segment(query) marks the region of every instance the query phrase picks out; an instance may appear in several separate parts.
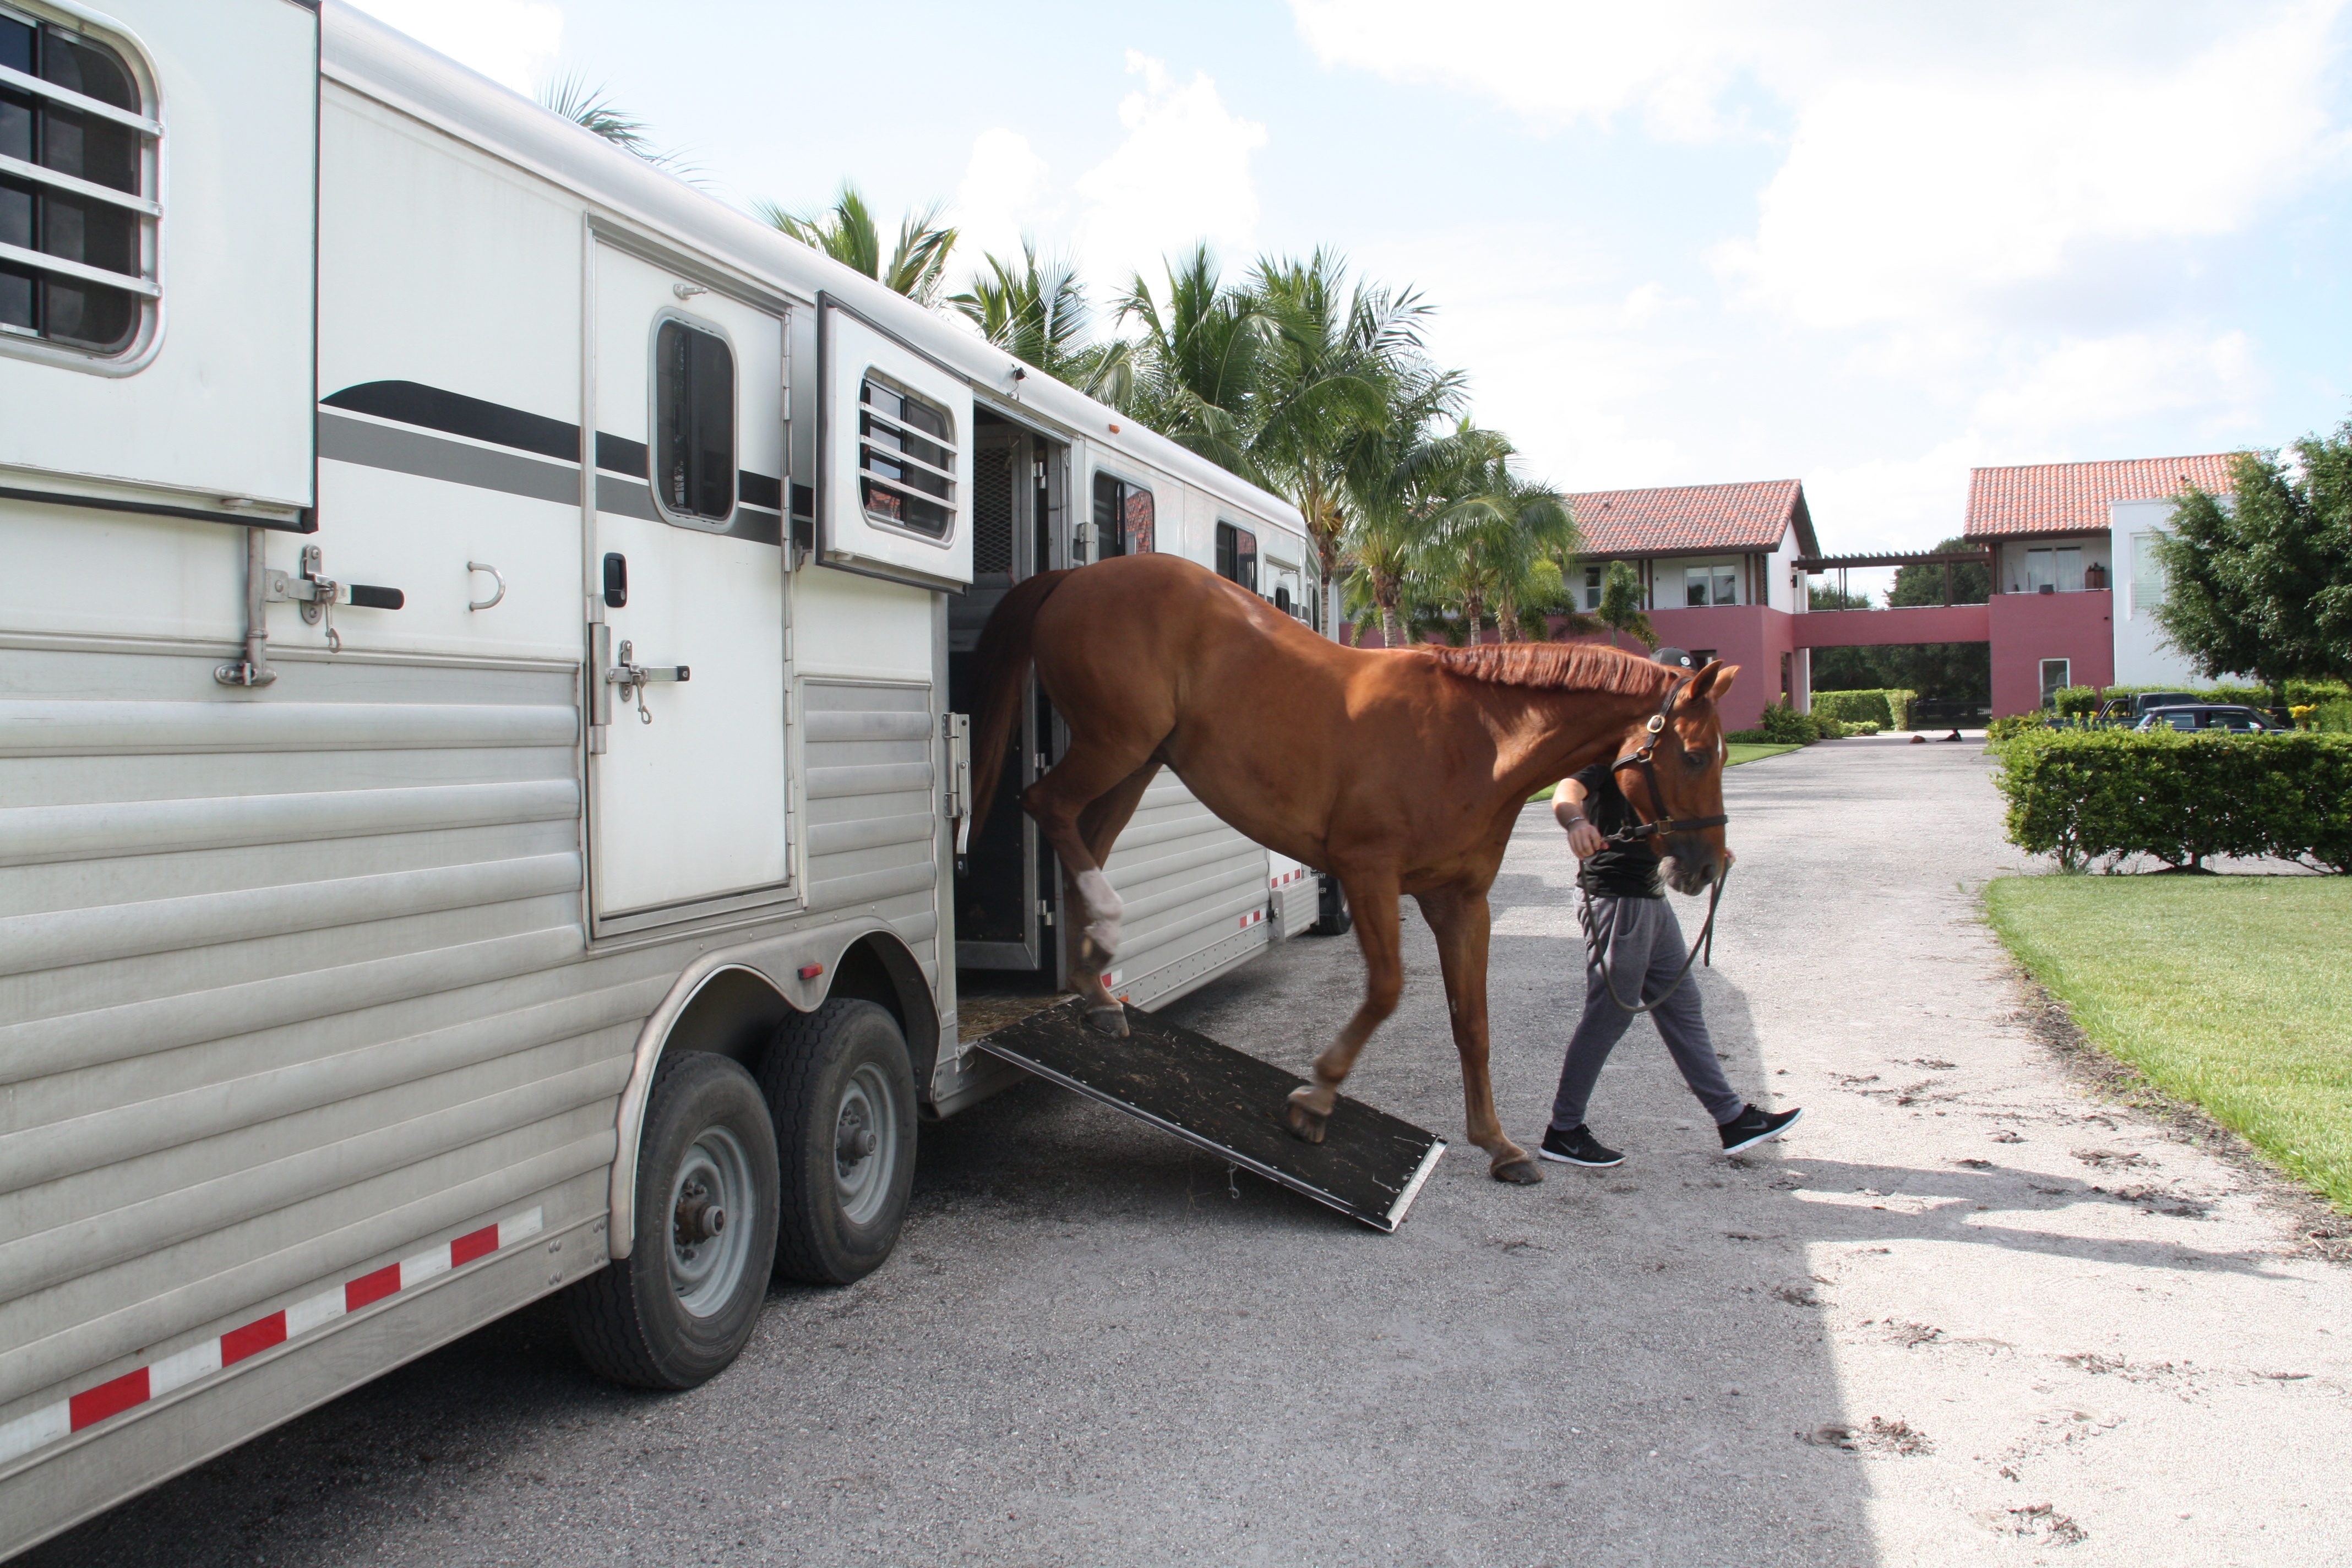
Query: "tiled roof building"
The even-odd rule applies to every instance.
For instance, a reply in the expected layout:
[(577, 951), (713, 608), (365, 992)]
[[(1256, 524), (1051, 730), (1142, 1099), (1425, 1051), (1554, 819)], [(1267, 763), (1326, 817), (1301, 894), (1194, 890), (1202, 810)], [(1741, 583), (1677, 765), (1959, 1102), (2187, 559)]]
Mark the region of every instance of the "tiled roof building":
[(1812, 526), (1800, 480), (1790, 479), (1574, 493), (1566, 498), (1583, 537), (1583, 552), (1589, 558), (1602, 559), (1715, 551), (1745, 552), (1775, 550), (1793, 525), (1804, 554), (1818, 554)]
[(2170, 498), (2190, 484), (2212, 493), (2230, 489), (2229, 453), (2184, 457), (1979, 468), (1972, 470), (1964, 535), (1971, 540), (2104, 531), (2109, 528), (2109, 508), (2113, 503)]

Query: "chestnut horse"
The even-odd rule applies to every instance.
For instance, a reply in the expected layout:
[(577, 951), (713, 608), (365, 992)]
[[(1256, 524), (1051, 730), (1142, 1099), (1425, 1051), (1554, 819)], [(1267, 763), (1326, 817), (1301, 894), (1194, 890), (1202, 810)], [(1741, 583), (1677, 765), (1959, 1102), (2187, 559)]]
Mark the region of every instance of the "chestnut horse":
[(1289, 1100), (1290, 1130), (1318, 1142), (1342, 1081), (1402, 991), (1399, 895), (1413, 894), (1436, 938), (1464, 1081), (1469, 1140), (1487, 1152), (1496, 1179), (1530, 1184), (1542, 1176), (1497, 1121), (1488, 1070), (1488, 893), (1523, 804), (1542, 784), (1654, 742), (1649, 783), (1625, 780), (1628, 796), (1643, 820), (1714, 818), (1717, 826), (1664, 835), (1670, 882), (1685, 894), (1705, 889), (1723, 866), (1721, 734), (1716, 707), (1738, 669), (1712, 662), (1694, 677), (1603, 645), (1550, 643), (1359, 651), (1326, 639), (1252, 593), (1179, 557), (1147, 553), (1036, 575), (1013, 587), (987, 621), (974, 658), (978, 740), (973, 784), (982, 813), (992, 796), (1031, 667), (1071, 734), (1066, 753), (1021, 797), (1062, 862), (1070, 902), (1070, 969), (1095, 1026), (1124, 1035), (1123, 1013), (1103, 981), (1120, 947), (1121, 904), (1100, 868), (1160, 767), (1170, 767), (1216, 816), (1260, 845), (1338, 877), (1349, 899), (1368, 973), (1365, 1000)]

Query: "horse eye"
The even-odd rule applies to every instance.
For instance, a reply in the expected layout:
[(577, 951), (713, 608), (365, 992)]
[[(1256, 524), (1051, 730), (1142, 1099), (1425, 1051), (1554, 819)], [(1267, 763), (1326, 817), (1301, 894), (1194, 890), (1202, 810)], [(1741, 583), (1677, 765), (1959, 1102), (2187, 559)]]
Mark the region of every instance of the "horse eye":
[(1703, 771), (1714, 759), (1713, 751), (1699, 752), (1685, 749), (1685, 759), (1686, 767), (1693, 771)]

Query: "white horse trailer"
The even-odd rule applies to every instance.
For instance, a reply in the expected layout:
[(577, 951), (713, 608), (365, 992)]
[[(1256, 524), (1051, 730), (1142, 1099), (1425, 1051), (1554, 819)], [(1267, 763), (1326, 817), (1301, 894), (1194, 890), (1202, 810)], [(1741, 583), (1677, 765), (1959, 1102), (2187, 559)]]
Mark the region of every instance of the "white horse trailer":
[[(281, 0), (118, 0), (108, 16), (67, 0), (0, 0), (0, 1554), (4, 1556), (528, 1301), (567, 1288), (590, 1361), (631, 1382), (677, 1387), (723, 1366), (751, 1330), (770, 1270), (846, 1281), (881, 1261), (903, 1213), (918, 1117), (950, 1115), (1013, 1076), (959, 1028), (959, 984), (1047, 993), (1062, 984), (1058, 877), (1018, 810), (1003, 809), (957, 868), (967, 785), (953, 693), (978, 625), (1014, 576), (1128, 549), (1184, 552), (1304, 611), (1321, 598), (1295, 511), (928, 312), (352, 11)], [(1173, 998), (1312, 918), (1316, 882), (1224, 827), (1171, 777), (1151, 790), (1108, 868), (1129, 911), (1116, 987), (1139, 1006)], [(1055, 717), (1033, 711), (1008, 794), (1052, 757)]]

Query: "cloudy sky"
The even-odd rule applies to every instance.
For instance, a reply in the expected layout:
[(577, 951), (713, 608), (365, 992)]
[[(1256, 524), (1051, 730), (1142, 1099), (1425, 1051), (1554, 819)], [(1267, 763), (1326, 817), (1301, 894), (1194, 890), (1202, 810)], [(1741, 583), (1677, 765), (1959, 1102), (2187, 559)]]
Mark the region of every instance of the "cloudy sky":
[(1441, 309), (1433, 346), (1473, 374), (1477, 417), (1511, 434), (1536, 472), (1570, 489), (1801, 476), (1828, 549), (1920, 548), (1958, 529), (1969, 466), (2271, 447), (2352, 416), (2352, 91), (2344, 2), (1858, 4), (1556, 0), (1187, 0), (1181, 5), (854, 5), (716, 0), (362, 0), (383, 18), (521, 91), (567, 72), (600, 85), (699, 165), (720, 199), (817, 205), (849, 176), (887, 214), (940, 196), (979, 248), (1011, 249), (1024, 233), (1077, 259), (1095, 289), (1204, 235), (1235, 271), (1255, 255), (1329, 246), (1380, 279), (1418, 285)]

